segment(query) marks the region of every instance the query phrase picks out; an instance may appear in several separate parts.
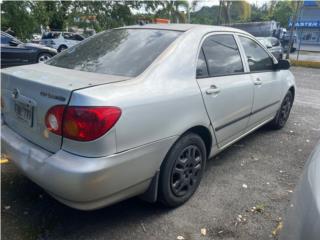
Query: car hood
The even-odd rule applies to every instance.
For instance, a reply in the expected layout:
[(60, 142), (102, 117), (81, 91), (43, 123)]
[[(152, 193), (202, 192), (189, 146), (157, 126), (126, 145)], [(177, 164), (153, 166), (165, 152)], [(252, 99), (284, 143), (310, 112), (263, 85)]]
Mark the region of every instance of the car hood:
[(28, 48), (36, 49), (40, 49), (49, 51), (54, 52), (56, 53), (57, 51), (53, 48), (48, 47), (40, 44), (30, 43), (24, 43), (23, 45)]

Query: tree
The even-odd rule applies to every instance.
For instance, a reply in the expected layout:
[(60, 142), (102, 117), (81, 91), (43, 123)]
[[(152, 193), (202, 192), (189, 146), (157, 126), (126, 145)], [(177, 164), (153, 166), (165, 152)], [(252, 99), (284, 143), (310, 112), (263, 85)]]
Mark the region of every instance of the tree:
[(217, 19), (219, 6), (214, 6), (210, 7), (204, 6), (206, 7), (202, 7), (199, 11), (191, 13), (191, 23), (196, 24), (202, 24), (213, 25), (217, 24)]
[(1, 5), (1, 22), (3, 30), (5, 30), (9, 28), (16, 34), (16, 36), (24, 40), (30, 37), (30, 33), (32, 33), (35, 27), (35, 22), (30, 11), (31, 3), (32, 2), (26, 1), (3, 1)]
[(251, 5), (246, 1), (234, 1), (231, 7), (231, 20), (237, 22), (246, 22), (250, 20), (251, 18)]
[(70, 6), (74, 3), (70, 1), (32, 1), (31, 4), (31, 10), (34, 18), (37, 23), (46, 27), (49, 26), (51, 30), (62, 30), (66, 28), (67, 22)]
[(270, 13), (272, 19), (280, 23), (281, 26), (286, 27), (288, 26), (288, 22), (291, 16), (293, 16), (294, 12), (296, 8), (295, 3), (297, 2), (289, 1), (278, 1)]
[(223, 21), (221, 20), (224, 19), (224, 23), (227, 24), (231, 24), (231, 22), (242, 22), (247, 21), (250, 19), (251, 15), (251, 5), (246, 1), (232, 1), (220, 0), (217, 23), (219, 24)]
[(224, 0), (220, 0), (219, 3), (219, 8), (218, 17), (218, 21), (217, 19), (218, 24), (221, 24), (222, 17), (223, 15), (224, 23), (229, 24), (231, 23), (230, 10), (232, 3), (232, 1)]
[(252, 6), (251, 4), (251, 18), (250, 20), (254, 22), (265, 21), (270, 20), (270, 16), (268, 10), (268, 8), (266, 4), (264, 4), (260, 7), (256, 6), (258, 5), (253, 4)]
[(186, 21), (186, 14), (182, 12), (181, 12), (179, 8), (182, 7), (186, 9), (187, 10), (189, 6), (189, 5), (187, 1), (177, 1), (171, 0), (173, 1), (155, 1), (158, 2), (159, 6), (157, 6), (158, 9), (155, 14), (156, 17), (169, 18), (172, 23), (185, 23)]

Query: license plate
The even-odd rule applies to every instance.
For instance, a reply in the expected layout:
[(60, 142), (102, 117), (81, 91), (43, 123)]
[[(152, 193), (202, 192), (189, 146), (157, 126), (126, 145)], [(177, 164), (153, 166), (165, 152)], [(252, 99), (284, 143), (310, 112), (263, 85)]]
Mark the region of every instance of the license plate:
[(30, 126), (32, 126), (33, 122), (33, 106), (29, 104), (19, 102), (15, 102), (14, 105), (14, 110), (18, 119), (19, 119), (26, 123)]

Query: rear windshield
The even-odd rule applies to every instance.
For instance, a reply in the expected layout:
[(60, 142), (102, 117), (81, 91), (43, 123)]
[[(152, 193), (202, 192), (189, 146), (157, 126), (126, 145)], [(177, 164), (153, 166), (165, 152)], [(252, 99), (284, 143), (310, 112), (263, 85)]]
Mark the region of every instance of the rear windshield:
[(83, 71), (115, 75), (134, 77), (141, 73), (154, 61), (156, 57), (168, 47), (181, 33), (177, 31), (146, 29), (115, 29), (103, 32), (65, 51), (48, 61), (47, 64), (59, 67), (73, 69)]

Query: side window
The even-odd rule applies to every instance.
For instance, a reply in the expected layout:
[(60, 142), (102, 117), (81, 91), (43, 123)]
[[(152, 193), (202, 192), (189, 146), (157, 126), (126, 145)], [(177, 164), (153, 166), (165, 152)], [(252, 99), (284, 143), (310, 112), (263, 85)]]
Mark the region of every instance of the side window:
[(267, 54), (267, 52), (254, 41), (246, 37), (239, 36), (241, 42), (243, 46), (246, 56), (248, 60), (249, 66), (251, 72), (260, 71), (266, 71), (273, 70), (273, 61), (271, 57)]
[(201, 47), (201, 49), (198, 60), (197, 65), (196, 74), (197, 78), (201, 78), (208, 77), (208, 71), (206, 61), (203, 53), (203, 49)]
[(63, 37), (67, 40), (74, 40), (73, 34), (69, 33), (63, 33)]
[(203, 46), (204, 55), (207, 61), (209, 73), (209, 75), (212, 76), (228, 75), (237, 73), (244, 72), (243, 66), (240, 55), (237, 45), (233, 36), (229, 34), (221, 34), (217, 35), (210, 36), (204, 41)]

